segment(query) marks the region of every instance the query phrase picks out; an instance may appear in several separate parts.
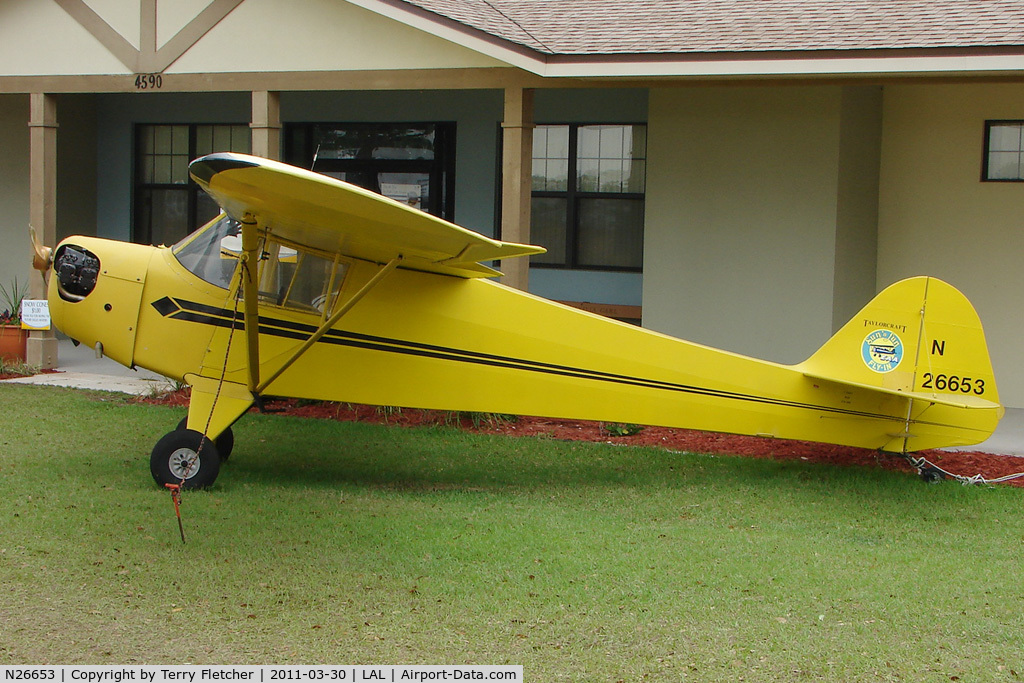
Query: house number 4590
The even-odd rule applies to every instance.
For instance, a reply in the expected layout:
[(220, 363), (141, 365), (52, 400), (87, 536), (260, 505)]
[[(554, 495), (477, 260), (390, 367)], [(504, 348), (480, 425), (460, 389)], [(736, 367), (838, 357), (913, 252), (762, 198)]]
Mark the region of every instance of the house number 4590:
[(162, 74), (151, 73), (149, 74), (137, 74), (135, 80), (135, 88), (138, 90), (147, 90), (160, 89), (162, 86)]

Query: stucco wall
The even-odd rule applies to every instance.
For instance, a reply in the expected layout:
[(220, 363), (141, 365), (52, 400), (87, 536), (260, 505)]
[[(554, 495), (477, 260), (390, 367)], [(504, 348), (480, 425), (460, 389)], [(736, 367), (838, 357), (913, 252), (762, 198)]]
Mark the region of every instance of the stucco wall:
[(980, 182), (985, 122), (992, 119), (1024, 119), (1024, 89), (1020, 85), (983, 84), (975, 85), (891, 85), (885, 87), (879, 229), (878, 286), (913, 275), (928, 274), (942, 278), (964, 292), (979, 312), (986, 332), (1003, 404), (1014, 407), (1024, 407), (1024, 368), (1021, 364), (1024, 290), (1024, 184)]
[[(233, 10), (168, 68), (166, 74), (271, 71), (314, 71), (498, 67), (507, 65), (467, 48), (388, 19), (370, 11), (335, 0), (309, 0), (286, 4), (275, 0), (247, 0)], [(101, 42), (54, 1), (8, 0), (0, 4), (0, 61), (4, 75), (33, 75), (130, 74), (131, 70), (104, 47)], [(121, 0), (91, 0), (88, 5), (135, 49), (140, 45), (140, 3)], [(199, 0), (158, 3), (156, 35), (161, 47), (210, 3)]]
[(0, 69), (4, 75), (99, 74), (113, 74), (128, 73), (128, 69), (55, 2), (32, 0), (12, 0), (0, 4)]
[(833, 331), (838, 330), (856, 314), (876, 293), (878, 202), (881, 144), (882, 110), (882, 92), (880, 87), (847, 87), (842, 90), (840, 127), (833, 317)]
[(0, 188), (0, 234), (2, 241), (0, 252), (0, 283), (10, 289), (14, 277), (18, 277), (19, 283), (27, 283), (30, 270), (30, 257), (28, 233), (29, 213), (29, 130), (27, 125), (29, 118), (29, 97), (25, 95), (0, 95)]
[[(168, 73), (252, 71), (314, 71), (493, 67), (506, 65), (466, 48), (398, 23), (356, 6), (333, 0), (306, 0), (302, 2), (282, 4), (276, 0), (245, 0), (168, 69)], [(238, 49), (243, 41), (253, 49)]]
[(644, 326), (731, 351), (787, 363), (799, 362), (816, 350), (833, 332), (835, 306), (861, 306), (871, 294), (873, 263), (872, 247), (844, 250), (844, 259), (837, 259), (837, 243), (844, 247), (875, 238), (871, 206), (877, 201), (874, 190), (848, 172), (840, 183), (841, 161), (851, 165), (850, 170), (871, 168), (871, 155), (854, 151), (857, 145), (877, 147), (877, 91), (823, 87), (802, 87), (654, 89), (650, 96), (649, 174), (645, 240)]

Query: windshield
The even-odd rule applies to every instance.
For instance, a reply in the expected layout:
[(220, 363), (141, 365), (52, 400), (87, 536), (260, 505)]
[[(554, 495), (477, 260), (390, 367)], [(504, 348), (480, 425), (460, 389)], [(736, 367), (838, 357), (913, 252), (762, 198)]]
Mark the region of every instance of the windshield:
[(172, 250), (178, 261), (188, 270), (208, 283), (225, 289), (229, 287), (237, 262), (237, 258), (241, 250), (240, 224), (222, 213), (217, 219), (186, 238), (174, 246)]
[[(257, 279), (260, 299), (262, 303), (320, 313), (325, 320), (336, 306), (348, 266), (338, 255), (328, 259), (326, 254), (302, 250), (281, 243), (271, 237), (260, 239)], [(241, 224), (223, 214), (217, 219), (173, 247), (171, 252), (185, 268), (208, 283), (229, 290), (241, 250)]]

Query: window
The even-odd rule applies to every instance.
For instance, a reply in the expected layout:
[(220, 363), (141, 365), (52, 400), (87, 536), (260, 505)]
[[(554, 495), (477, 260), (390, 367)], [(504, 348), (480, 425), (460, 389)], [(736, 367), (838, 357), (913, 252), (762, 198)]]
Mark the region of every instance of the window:
[[(325, 321), (336, 309), (349, 265), (338, 256), (286, 245), (268, 236), (257, 246), (260, 254), (257, 274), (259, 298), (264, 303), (316, 313)], [(180, 263), (193, 274), (214, 285), (226, 289), (230, 288), (241, 250), (241, 225), (227, 216), (221, 216), (218, 220), (211, 222), (201, 231), (189, 236), (174, 247), (173, 252)]]
[(316, 253), (311, 250), (293, 248), (268, 237), (260, 246), (261, 250), (258, 274), (259, 297), (264, 303), (318, 313), (324, 321), (334, 312), (349, 264), (338, 257), (330, 258), (328, 254)]
[(982, 181), (1024, 181), (1024, 133), (1024, 121), (1017, 120), (1013, 121), (987, 121), (985, 125), (985, 144), (984, 163), (982, 177)]
[(185, 124), (175, 125), (139, 125), (136, 130), (135, 221), (133, 228), (133, 242), (145, 244), (173, 244), (217, 215), (219, 208), (188, 176), (188, 165), (191, 160), (208, 153), (229, 151), (246, 153), (250, 152), (250, 133), (248, 124), (230, 125)]
[(349, 182), (449, 220), (454, 220), (454, 158), (455, 124), (451, 123), (321, 123), (288, 125), (286, 136), (286, 157), (289, 163)]
[(532, 179), (531, 242), (548, 248), (547, 253), (531, 257), (531, 265), (569, 268), (637, 271), (642, 270), (645, 175), (646, 171), (646, 126), (633, 124), (591, 125), (570, 124), (566, 125), (537, 125), (534, 131)]

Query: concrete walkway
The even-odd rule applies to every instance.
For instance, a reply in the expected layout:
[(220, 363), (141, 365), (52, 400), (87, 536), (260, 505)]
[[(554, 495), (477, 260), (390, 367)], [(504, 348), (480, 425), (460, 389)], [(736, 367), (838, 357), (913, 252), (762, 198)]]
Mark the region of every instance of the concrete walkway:
[(979, 452), (1024, 457), (1024, 409), (1008, 408), (993, 435), (987, 440), (977, 445), (959, 448), (950, 448), (944, 450), (967, 452)]
[(4, 380), (11, 383), (69, 387), (74, 388), (117, 392), (135, 395), (149, 395), (172, 389), (174, 384), (167, 378), (144, 369), (131, 370), (105, 357), (97, 359), (93, 349), (82, 345), (75, 347), (67, 338), (58, 341), (58, 354), (59, 364), (56, 372), (39, 374), (27, 377)]
[[(58, 386), (118, 392), (137, 395), (146, 395), (172, 389), (172, 382), (166, 378), (144, 369), (131, 370), (107, 358), (96, 359), (93, 349), (82, 346), (75, 347), (69, 340), (63, 339), (59, 341), (58, 355), (60, 362), (57, 372), (4, 380), (13, 383)], [(952, 448), (946, 450), (981, 452), (1024, 457), (1024, 409), (1011, 409), (1007, 412), (992, 437), (981, 444), (962, 448)]]

